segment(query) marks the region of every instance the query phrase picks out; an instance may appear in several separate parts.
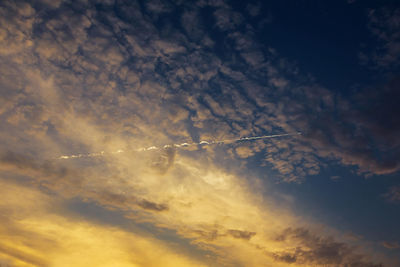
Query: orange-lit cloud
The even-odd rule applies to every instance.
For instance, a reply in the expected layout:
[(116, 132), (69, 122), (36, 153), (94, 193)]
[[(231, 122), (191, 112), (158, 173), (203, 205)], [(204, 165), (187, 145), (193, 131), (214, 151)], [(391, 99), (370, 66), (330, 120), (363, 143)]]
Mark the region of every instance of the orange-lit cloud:
[[(6, 1), (0, 8), (1, 31), (0, 92), (1, 145), (0, 160), (0, 265), (23, 266), (278, 266), (308, 266), (312, 264), (334, 264), (370, 266), (385, 259), (377, 254), (369, 256), (361, 241), (354, 245), (344, 241), (338, 232), (328, 226), (322, 227), (309, 219), (296, 216), (289, 203), (278, 203), (270, 194), (268, 187), (249, 171), (247, 176), (242, 175), (240, 158), (250, 157), (267, 148), (265, 159), (289, 181), (300, 179), (307, 173), (317, 173), (319, 168), (313, 149), (297, 142), (257, 142), (248, 147), (231, 147), (225, 151), (218, 147), (194, 148), (185, 152), (165, 149), (137, 152), (142, 147), (230, 139), (240, 136), (254, 136), (263, 131), (278, 127), (289, 133), (298, 129), (291, 122), (297, 117), (285, 115), (283, 106), (266, 101), (260, 87), (222, 63), (220, 59), (201, 51), (179, 32), (170, 32), (171, 38), (165, 38), (141, 11), (136, 1), (121, 9), (119, 16), (138, 19), (134, 27), (118, 17), (96, 10), (88, 3), (76, 1), (74, 8), (43, 1), (22, 4)], [(227, 30), (242, 22), (241, 16), (222, 6), (218, 11), (219, 16), (218, 27)], [(257, 55), (247, 53), (252, 42), (251, 37), (231, 34), (248, 63), (258, 66)], [(289, 84), (275, 68), (268, 65), (271, 84), (280, 90)], [(59, 161), (58, 156), (105, 151), (103, 157), (75, 158)], [(171, 9), (161, 3), (151, 3), (147, 7), (153, 17)], [(237, 90), (227, 91), (238, 85), (227, 82), (221, 73), (244, 87), (252, 101), (245, 101), (243, 93)], [(216, 97), (201, 88), (214, 81), (222, 96)], [(266, 118), (252, 113), (257, 106), (265, 108)], [(210, 41), (199, 33), (200, 42), (210, 45)], [(165, 68), (165, 77), (156, 72), (157, 68)], [(293, 165), (300, 161), (306, 162), (297, 170)], [(115, 36), (129, 32), (122, 41)], [(39, 14), (56, 12), (47, 18)], [(74, 200), (79, 208), (70, 206)], [(121, 149), (125, 153), (110, 153)], [(188, 57), (185, 53), (190, 50), (194, 50)], [(159, 65), (159, 58), (167, 62)]]
[(0, 258), (10, 263), (10, 266), (162, 266), (206, 266), (198, 261), (180, 253), (166, 242), (161, 241), (149, 236), (143, 236), (138, 233), (129, 232), (117, 227), (91, 223), (77, 218), (70, 218), (62, 213), (62, 203), (56, 198), (40, 192), (35, 188), (31, 188), (1, 181), (1, 192), (3, 199), (0, 207), (2, 216), (0, 250)]
[[(30, 176), (31, 187), (23, 186), (24, 182), (12, 184), (5, 179), (2, 183), (2, 193), (8, 201), (2, 204), (2, 213), (7, 215), (4, 233), (2, 252), (11, 260), (45, 266), (89, 265), (107, 266), (117, 258), (122, 266), (149, 266), (160, 263), (151, 261), (154, 257), (162, 261), (174, 262), (175, 266), (184, 265), (191, 261), (199, 261), (203, 264), (261, 266), (284, 266), (289, 263), (307, 264), (316, 263), (365, 263), (365, 257), (344, 243), (324, 236), (328, 232), (319, 230), (311, 223), (295, 217), (285, 205), (278, 206), (252, 189), (247, 182), (234, 175), (213, 167), (204, 168), (204, 163), (180, 156), (169, 170), (160, 173), (157, 166), (141, 163), (141, 167), (131, 167), (138, 155), (134, 154), (130, 157), (105, 158), (102, 164), (110, 165), (108, 172), (92, 170), (86, 174), (49, 164), (37, 165), (34, 161), (7, 154), (0, 160), (3, 170), (18, 175)], [(73, 197), (78, 197), (80, 201), (122, 213), (124, 218), (134, 224), (149, 224), (159, 231), (171, 231), (175, 237), (186, 241), (191, 249), (182, 254), (168, 248), (169, 240), (158, 240), (154, 237), (144, 236), (143, 232), (128, 231), (111, 218), (108, 226), (94, 224), (89, 220), (79, 220), (69, 212), (66, 203)], [(201, 259), (192, 256), (201, 252), (209, 256)], [(45, 194), (40, 191), (40, 187), (51, 191)], [(152, 251), (149, 255), (143, 252)]]

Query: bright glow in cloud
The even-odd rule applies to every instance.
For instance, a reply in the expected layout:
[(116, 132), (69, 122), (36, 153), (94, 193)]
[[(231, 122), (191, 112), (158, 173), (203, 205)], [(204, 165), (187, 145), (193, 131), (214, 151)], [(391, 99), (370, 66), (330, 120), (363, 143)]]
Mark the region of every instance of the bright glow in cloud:
[[(183, 149), (192, 146), (198, 146), (222, 144), (249, 141), (259, 140), (280, 137), (297, 135), (301, 135), (300, 131), (298, 133), (279, 134), (273, 135), (269, 135), (250, 137), (244, 137), (236, 139), (231, 139), (214, 141), (202, 141), (195, 143), (185, 143), (179, 144), (165, 145), (161, 147), (151, 146), (147, 148), (142, 148), (134, 150), (139, 152), (146, 151), (158, 150), (172, 148), (176, 148)], [(96, 157), (103, 156), (107, 153), (103, 151), (96, 153), (79, 154), (71, 155), (63, 155), (57, 158), (59, 159), (69, 159), (87, 157)], [(116, 154), (123, 153), (123, 150), (120, 149), (109, 153), (112, 154)]]
[(57, 207), (62, 209), (62, 203), (47, 195), (30, 188), (18, 185), (1, 182), (1, 194), (4, 198), (1, 204), (0, 208), (3, 219), (0, 231), (1, 238), (0, 245), (0, 259), (9, 261), (12, 266), (144, 266), (207, 266), (180, 253), (175, 249), (171, 248), (168, 242), (163, 242), (150, 236), (144, 236), (127, 231), (117, 227), (85, 221), (78, 217), (65, 218), (65, 214), (51, 212)]

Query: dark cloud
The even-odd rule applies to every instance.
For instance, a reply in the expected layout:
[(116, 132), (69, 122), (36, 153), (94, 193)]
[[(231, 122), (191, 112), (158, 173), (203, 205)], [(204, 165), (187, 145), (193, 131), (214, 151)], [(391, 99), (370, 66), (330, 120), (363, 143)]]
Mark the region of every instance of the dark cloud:
[[(351, 144), (348, 154), (351, 158), (353, 155), (355, 160), (362, 170), (368, 171), (374, 174), (382, 174), (393, 173), (399, 170), (400, 166), (398, 159), (400, 156), (400, 142), (397, 137), (400, 133), (400, 109), (397, 103), (400, 98), (400, 78), (396, 77), (391, 79), (388, 83), (372, 88), (368, 88), (356, 94), (351, 107), (345, 108), (342, 114), (343, 120), (347, 125), (347, 131), (342, 130), (339, 141), (344, 145)], [(353, 137), (353, 141), (348, 139)]]
[[(139, 199), (131, 194), (124, 194), (124, 192), (113, 192), (112, 188), (108, 189), (98, 190), (89, 189), (85, 183), (92, 174), (88, 173), (84, 174), (79, 171), (73, 169), (58, 165), (50, 161), (46, 161), (42, 163), (30, 157), (23, 155), (14, 153), (9, 151), (0, 155), (0, 169), (5, 170), (11, 170), (16, 171), (23, 175), (30, 177), (29, 181), (38, 186), (57, 191), (61, 190), (60, 193), (66, 197), (71, 198), (78, 194), (87, 201), (96, 201), (103, 205), (112, 208), (118, 208), (124, 210), (131, 210), (133, 206), (137, 206), (145, 210), (158, 212), (169, 210), (168, 205), (163, 203), (161, 204), (144, 199)], [(89, 191), (81, 192), (84, 187)]]
[(216, 229), (209, 229), (205, 230), (201, 229), (195, 229), (197, 230), (192, 230), (190, 234), (195, 238), (199, 241), (213, 242), (214, 241), (219, 237), (221, 236), (221, 233)]
[(232, 10), (233, 9), (227, 8), (219, 8), (214, 12), (215, 22), (216, 26), (220, 29), (224, 31), (231, 30), (235, 29), (238, 26), (243, 22), (243, 18), (241, 14)]
[[(280, 171), (288, 175), (295, 174), (300, 177), (306, 174), (313, 174), (318, 173), (323, 164), (318, 158), (336, 160), (345, 165), (352, 165), (357, 167), (360, 174), (370, 175), (375, 174), (379, 175), (397, 172), (400, 167), (398, 160), (400, 156), (400, 146), (398, 137), (400, 133), (399, 126), (400, 111), (397, 103), (400, 98), (398, 89), (400, 85), (398, 77), (394, 77), (384, 85), (361, 89), (346, 99), (338, 95), (334, 96), (330, 91), (322, 88), (305, 88), (295, 93), (304, 105), (298, 108), (291, 99), (287, 104), (289, 112), (284, 112), (288, 119), (294, 111), (297, 115), (296, 119), (290, 123), (303, 130), (303, 138), (298, 140), (297, 144), (292, 147), (292, 151), (285, 153), (286, 148), (276, 150), (292, 159), (290, 162), (274, 154), (267, 156), (270, 162), (281, 162)], [(294, 104), (291, 112), (288, 106)], [(301, 157), (296, 159), (297, 155)], [(293, 164), (297, 162), (301, 164)]]
[(398, 63), (400, 55), (400, 9), (397, 7), (382, 7), (384, 8), (371, 9), (368, 14), (369, 22), (368, 27), (371, 32), (378, 40), (378, 44), (372, 51), (370, 56), (363, 53), (361, 59), (365, 64), (368, 59), (381, 68), (388, 68), (399, 67)]
[(161, 204), (155, 203), (144, 199), (140, 201), (139, 200), (138, 204), (140, 207), (146, 210), (155, 211), (159, 212), (160, 211), (165, 211), (169, 209), (167, 204)]
[(261, 3), (259, 2), (256, 4), (251, 4), (251, 3), (246, 6), (246, 8), (249, 14), (254, 17), (259, 15), (260, 13), (261, 7)]
[(152, 168), (156, 170), (161, 174), (165, 174), (173, 165), (176, 154), (176, 149), (173, 147), (168, 147), (161, 150), (162, 151), (157, 151), (155, 155), (151, 159), (151, 160), (150, 164)]
[(98, 200), (102, 203), (101, 204), (113, 207), (117, 207), (122, 208), (127, 207), (131, 204), (137, 202), (136, 198), (132, 196), (127, 196), (123, 194), (104, 190), (105, 191), (102, 191), (97, 193), (93, 192), (95, 196), (91, 196), (95, 199), (100, 199)]
[(381, 136), (379, 145), (384, 145), (387, 147), (391, 146), (396, 148), (399, 146), (400, 142), (397, 137), (400, 132), (400, 108), (397, 101), (400, 99), (400, 76), (394, 76), (385, 84), (364, 90), (357, 94), (355, 101), (356, 106), (358, 109), (354, 112), (355, 116), (350, 118), (364, 126), (374, 135), (380, 138)]
[(384, 198), (390, 202), (395, 203), (399, 203), (400, 201), (400, 186), (391, 186), (388, 191), (383, 195)]
[(9, 151), (1, 154), (0, 157), (0, 168), (3, 170), (10, 170), (18, 172), (24, 175), (30, 176), (34, 181), (38, 183), (42, 183), (50, 187), (57, 186), (66, 186), (68, 187), (73, 186), (73, 190), (79, 188), (83, 181), (83, 177), (76, 171), (67, 167), (54, 164), (54, 162), (50, 161), (45, 161), (43, 162), (36, 160), (32, 157), (16, 153)]
[(279, 261), (291, 264), (291, 263), (295, 263), (297, 261), (297, 257), (294, 252), (293, 254), (290, 253), (282, 253), (280, 254), (274, 254), (275, 259), (278, 261)]
[(243, 231), (234, 229), (229, 229), (227, 232), (229, 235), (235, 238), (247, 240), (250, 240), (255, 234), (256, 236), (256, 232)]
[(344, 243), (338, 242), (330, 237), (320, 237), (303, 228), (289, 228), (284, 230), (282, 234), (278, 236), (276, 240), (280, 242), (291, 242), (299, 245), (288, 251), (282, 251), (274, 254), (275, 260), (290, 263), (295, 263), (309, 265), (323, 265), (346, 266), (363, 266), (378, 267), (384, 265), (370, 262), (363, 258), (363, 256), (357, 254), (353, 248)]
[[(35, 266), (42, 267), (50, 266), (49, 263), (44, 259), (36, 257), (38, 256), (30, 255), (29, 253), (10, 247), (7, 246), (3, 244), (0, 244), (0, 252), (13, 257), (21, 261)], [(12, 266), (10, 261), (1, 261), (0, 259), (0, 266), (8, 266)]]
[(388, 249), (392, 249), (391, 250), (395, 249), (399, 249), (400, 247), (400, 246), (399, 242), (391, 241), (393, 242), (388, 241), (384, 241), (380, 244), (384, 247)]
[(149, 211), (157, 212), (166, 211), (169, 209), (168, 205), (164, 203), (159, 204), (145, 199), (140, 199), (130, 194), (129, 195), (122, 192), (118, 193), (104, 190), (100, 192), (91, 192), (86, 195), (88, 196), (84, 198), (84, 201), (88, 203), (95, 201), (103, 206), (105, 206), (111, 209), (117, 209), (123, 211), (131, 211), (136, 206), (144, 210)]
[(246, 231), (235, 229), (225, 229), (220, 225), (202, 225), (201, 229), (197, 229), (191, 230), (186, 234), (198, 242), (214, 242), (221, 238), (232, 237), (236, 239), (247, 241), (251, 240), (252, 237), (256, 235), (256, 232)]

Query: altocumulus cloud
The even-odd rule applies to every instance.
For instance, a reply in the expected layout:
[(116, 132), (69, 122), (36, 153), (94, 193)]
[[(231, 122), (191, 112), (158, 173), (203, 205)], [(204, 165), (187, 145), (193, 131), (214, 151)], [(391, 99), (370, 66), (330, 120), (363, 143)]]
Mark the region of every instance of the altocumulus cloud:
[[(68, 111), (70, 116), (84, 113), (95, 126), (102, 126), (102, 130), (112, 132), (117, 128), (125, 138), (139, 137), (149, 145), (148, 132), (160, 134), (159, 140), (163, 142), (230, 138), (238, 136), (251, 136), (272, 133), (277, 130), (288, 132), (305, 131), (310, 134), (305, 138), (293, 140), (280, 144), (274, 141), (259, 144), (254, 152), (260, 152), (268, 146), (269, 152), (264, 159), (280, 172), (285, 181), (298, 181), (307, 175), (317, 174), (322, 166), (318, 158), (327, 158), (358, 167), (361, 173), (370, 174), (395, 173), (399, 167), (394, 162), (399, 150), (397, 144), (391, 153), (386, 153), (388, 149), (380, 144), (387, 134), (397, 135), (396, 123), (383, 113), (387, 106), (377, 106), (378, 114), (358, 113), (359, 107), (354, 107), (345, 99), (335, 96), (328, 90), (310, 81), (305, 85), (287, 77), (298, 76), (298, 80), (304, 80), (294, 65), (278, 56), (273, 50), (265, 50), (255, 39), (251, 26), (244, 32), (237, 30), (244, 23), (241, 15), (226, 4), (201, 2), (188, 6), (183, 5), (182, 22), (186, 30), (180, 31), (169, 20), (162, 21), (161, 15), (175, 13), (179, 4), (172, 2), (165, 4), (148, 2), (144, 7), (136, 2), (85, 4), (80, 2), (60, 4), (58, 8), (39, 2), (33, 5), (20, 3), (13, 5), (5, 2), (3, 8), (2, 57), (7, 64), (2, 66), (3, 114), (8, 116), (7, 121), (17, 131), (17, 124), (25, 125), (25, 119), (48, 128), (47, 134), (53, 134), (53, 139), (64, 139), (63, 154), (69, 151), (68, 139), (61, 136), (67, 132), (60, 132), (61, 115)], [(221, 35), (226, 39), (223, 55), (212, 53), (220, 44), (212, 44), (201, 11), (207, 7), (215, 9), (214, 16)], [(349, 114), (363, 118), (356, 133), (350, 125), (355, 121), (348, 121)], [(362, 141), (372, 137), (379, 145), (370, 149), (363, 148)], [(392, 84), (382, 85), (390, 99), (396, 88), (396, 79)], [(41, 86), (59, 86), (59, 91), (35, 90)], [(46, 84), (34, 84), (36, 78), (41, 75), (45, 78)], [(377, 149), (383, 154), (393, 156), (382, 159), (372, 152)], [(113, 118), (113, 124), (102, 125)], [(112, 6), (117, 12), (108, 12)], [(338, 113), (342, 115), (340, 119), (335, 119)], [(250, 157), (258, 153), (247, 153)], [(19, 77), (18, 82), (14, 83), (15, 77)], [(31, 101), (21, 98), (22, 94)]]
[[(336, 231), (318, 229), (313, 222), (295, 217), (287, 207), (279, 206), (256, 190), (250, 183), (261, 183), (256, 179), (245, 179), (235, 174), (237, 160), (263, 154), (263, 160), (277, 170), (284, 181), (300, 181), (308, 175), (319, 173), (321, 165), (319, 158), (327, 158), (358, 167), (361, 174), (395, 173), (400, 166), (392, 163), (393, 157), (398, 155), (398, 148), (379, 142), (382, 135), (395, 135), (388, 124), (381, 124), (385, 111), (375, 117), (353, 111), (346, 99), (336, 99), (330, 91), (300, 75), (295, 65), (280, 56), (272, 49), (265, 49), (255, 40), (255, 29), (245, 23), (242, 14), (223, 1), (201, 1), (190, 3), (167, 1), (45, 1), (25, 2), (3, 1), (0, 5), (0, 145), (3, 152), (0, 157), (1, 191), (8, 202), (0, 206), (4, 218), (0, 230), (4, 238), (0, 242), (1, 264), (49, 266), (106, 266), (118, 258), (120, 266), (170, 265), (175, 266), (243, 265), (250, 266), (276, 266), (322, 264), (377, 266), (384, 258), (364, 256), (368, 248), (356, 248), (330, 237)], [(208, 147), (193, 153), (161, 152), (137, 153), (137, 148), (213, 140), (234, 139), (238, 136), (259, 136), (281, 132), (290, 133), (300, 131), (308, 132), (303, 138), (287, 138), (283, 143), (274, 140), (258, 141), (247, 148), (223, 151), (223, 156), (233, 161), (230, 173), (217, 164), (218, 147)], [(140, 231), (136, 232), (69, 216), (65, 202), (72, 198), (107, 209), (120, 211), (132, 223), (149, 224), (161, 231), (172, 233), (171, 240), (157, 239)], [(60, 155), (100, 151), (114, 151), (118, 149), (126, 151), (123, 156), (110, 153), (103, 157), (63, 161), (51, 160)], [(332, 120), (332, 113), (362, 117), (361, 132), (346, 127), (348, 122), (318, 123)], [(387, 158), (376, 157), (372, 150), (362, 150), (362, 140), (368, 137), (378, 140), (376, 149), (383, 152), (390, 150)], [(211, 28), (203, 14), (209, 10), (216, 27)], [(212, 31), (217, 31), (223, 40), (214, 40)], [(185, 243), (189, 248), (183, 256), (179, 252)], [(384, 85), (390, 98), (392, 86)], [(256, 17), (257, 10), (253, 7), (251, 12)], [(180, 19), (171, 22), (170, 15)]]

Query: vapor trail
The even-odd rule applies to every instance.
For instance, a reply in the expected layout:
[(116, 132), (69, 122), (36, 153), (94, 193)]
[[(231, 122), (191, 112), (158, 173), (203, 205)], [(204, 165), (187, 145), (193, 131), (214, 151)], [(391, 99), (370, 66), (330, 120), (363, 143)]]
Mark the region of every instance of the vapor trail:
[[(222, 144), (229, 144), (238, 142), (251, 141), (280, 137), (288, 136), (301, 135), (301, 132), (294, 133), (289, 133), (283, 134), (269, 135), (250, 137), (244, 137), (236, 139), (215, 140), (211, 141), (203, 141), (191, 143), (184, 143), (178, 144), (166, 145), (159, 147), (155, 146), (151, 146), (146, 148), (142, 148), (133, 150), (138, 152), (149, 151), (159, 150), (173, 148), (183, 149), (187, 147), (196, 146), (204, 146)], [(71, 155), (62, 155), (56, 159), (72, 159), (77, 158), (98, 157), (103, 156), (107, 154), (119, 154), (125, 152), (121, 149), (111, 152), (107, 152), (103, 151), (94, 153), (87, 153)]]

